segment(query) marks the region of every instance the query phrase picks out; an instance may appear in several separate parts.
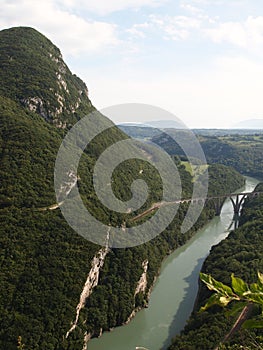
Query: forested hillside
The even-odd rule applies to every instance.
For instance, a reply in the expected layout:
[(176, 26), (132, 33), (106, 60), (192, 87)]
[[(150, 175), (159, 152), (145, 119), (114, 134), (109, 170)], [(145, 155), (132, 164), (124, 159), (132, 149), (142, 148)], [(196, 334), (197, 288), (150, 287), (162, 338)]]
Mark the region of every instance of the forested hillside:
[(206, 156), (208, 163), (218, 163), (233, 167), (240, 172), (246, 175), (262, 179), (263, 175), (262, 155), (263, 153), (263, 134), (257, 134), (255, 135), (236, 135), (216, 137), (200, 137), (200, 142)]
[[(263, 169), (262, 161), (263, 147), (263, 135), (259, 132), (258, 134), (254, 133), (250, 135), (236, 134), (217, 136), (205, 136), (201, 130), (199, 135), (197, 130), (195, 130), (196, 135), (203, 149), (208, 163), (210, 164), (215, 163), (231, 166), (244, 175), (255, 177), (262, 179)], [(183, 159), (186, 157), (183, 151), (173, 139), (174, 138), (180, 139), (191, 140), (191, 134), (186, 130), (180, 130), (170, 129), (163, 133), (159, 133), (155, 132), (156, 135), (152, 137), (152, 141), (163, 147), (171, 155), (175, 154), (179, 155)], [(169, 135), (173, 135), (174, 137), (169, 137)], [(134, 130), (131, 131), (135, 134)]]
[[(262, 238), (263, 226), (263, 196), (246, 200), (242, 212), (239, 228), (231, 233), (227, 238), (212, 249), (202, 268), (203, 273), (210, 274), (217, 280), (227, 285), (231, 285), (231, 275), (233, 272), (235, 276), (241, 278), (246, 282), (250, 284), (257, 281), (257, 271), (263, 271), (263, 242)], [(201, 306), (204, 306), (211, 293), (204, 284), (200, 284), (199, 294), (196, 302), (195, 309), (190, 319), (181, 336), (177, 336), (169, 349), (172, 350), (189, 350), (214, 349), (222, 341), (224, 337), (231, 329), (237, 316), (234, 316), (221, 307), (215, 306), (202, 313), (198, 312)], [(241, 329), (225, 345), (227, 349), (261, 349), (263, 342), (262, 333), (262, 329), (248, 330)], [(261, 317), (259, 308), (255, 307), (250, 317), (254, 319)], [(263, 191), (263, 184), (259, 184), (254, 191)], [(236, 306), (234, 302), (228, 309), (233, 310)]]
[[(195, 227), (185, 234), (181, 233), (180, 227), (188, 206), (182, 205), (173, 221), (163, 233), (150, 242), (134, 248), (120, 249), (107, 249), (87, 241), (71, 229), (57, 207), (53, 184), (54, 165), (59, 146), (67, 130), (77, 121), (94, 110), (88, 96), (86, 85), (70, 71), (63, 61), (60, 51), (45, 37), (31, 28), (13, 28), (0, 32), (0, 76), (1, 80), (0, 99), (0, 214), (1, 218), (0, 239), (0, 349), (17, 350), (18, 340), (25, 350), (82, 349), (89, 336), (97, 336), (102, 331), (124, 323), (135, 308), (145, 306), (148, 301), (148, 293), (159, 270), (161, 262), (167, 254), (182, 244), (216, 213), (211, 202), (207, 205)], [(92, 171), (98, 157), (109, 146), (120, 140), (127, 139), (126, 135), (105, 118), (109, 129), (94, 139), (84, 152), (76, 176), (79, 189), (84, 203), (98, 220), (109, 222), (113, 225), (120, 225), (124, 215), (127, 220), (134, 217), (135, 213), (118, 215), (101, 204), (92, 187)], [(126, 200), (130, 193), (130, 185), (134, 179), (139, 178), (146, 181), (149, 187), (149, 194), (145, 206), (150, 206), (161, 199), (162, 187), (158, 173), (149, 165), (132, 159), (114, 173), (114, 192), (118, 198)], [(222, 166), (211, 166), (210, 173), (209, 193), (219, 193), (231, 192), (244, 184), (244, 178), (233, 170)], [(191, 175), (175, 157), (182, 182), (183, 194), (185, 198), (191, 197), (193, 184)], [(76, 308), (88, 277), (95, 283), (84, 298), (78, 313)], [(147, 284), (137, 291), (139, 280), (147, 265)]]

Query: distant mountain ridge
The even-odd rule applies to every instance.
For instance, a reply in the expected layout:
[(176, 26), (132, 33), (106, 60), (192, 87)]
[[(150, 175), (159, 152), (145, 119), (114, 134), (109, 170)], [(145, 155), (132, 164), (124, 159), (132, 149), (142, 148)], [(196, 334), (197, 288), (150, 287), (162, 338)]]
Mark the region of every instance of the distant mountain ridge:
[(162, 129), (166, 129), (170, 128), (175, 129), (183, 129), (187, 128), (184, 124), (179, 121), (173, 120), (152, 120), (154, 121), (136, 122), (124, 122), (117, 124), (120, 126), (131, 126), (144, 127), (149, 128), (149, 127), (158, 129), (158, 128)]
[(167, 128), (179, 129), (183, 129), (187, 128), (181, 121), (177, 120), (153, 120), (155, 121), (150, 121), (146, 123), (145, 124), (152, 127), (164, 129)]
[(233, 124), (233, 128), (238, 129), (238, 128), (243, 129), (263, 129), (263, 119), (248, 119), (235, 124), (234, 126)]

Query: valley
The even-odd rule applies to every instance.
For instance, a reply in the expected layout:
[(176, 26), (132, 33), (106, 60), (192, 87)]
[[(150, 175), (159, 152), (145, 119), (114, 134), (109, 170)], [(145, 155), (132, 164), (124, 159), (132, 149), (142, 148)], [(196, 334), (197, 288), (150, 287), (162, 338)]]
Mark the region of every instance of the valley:
[[(198, 324), (207, 324), (210, 314), (201, 322), (198, 317), (190, 320), (191, 327), (171, 345), (172, 338), (182, 330), (195, 304), (196, 294), (198, 306), (205, 297), (198, 292), (198, 275), (203, 263), (205, 269), (210, 266), (206, 259), (212, 246), (222, 241), (223, 247), (232, 221), (232, 203), (224, 197), (235, 192), (252, 191), (262, 177), (262, 164), (263, 144), (262, 132), (234, 134), (226, 131), (200, 131), (196, 133), (198, 142), (194, 143), (187, 130), (168, 129), (174, 137), (168, 138), (166, 132), (148, 128), (119, 128), (92, 105), (86, 84), (68, 69), (59, 49), (44, 35), (30, 27), (16, 27), (0, 31), (0, 161), (0, 221), (0, 348), (10, 350), (22, 349), (27, 350), (130, 350), (142, 346), (150, 350), (167, 349), (199, 349), (190, 336), (196, 333), (200, 344), (208, 331), (198, 333)], [(134, 191), (134, 182), (147, 184), (147, 197), (139, 208), (118, 211), (102, 203), (94, 187), (94, 175), (97, 163), (108, 148), (125, 141), (129, 142), (133, 138), (142, 140), (139, 149), (145, 157), (124, 156), (124, 147), (117, 152), (124, 157), (111, 174), (110, 180), (98, 188), (105, 194), (110, 186), (113, 194), (119, 202), (128, 202), (143, 191)], [(162, 181), (167, 169), (157, 170), (150, 161), (156, 155), (144, 149), (151, 142), (166, 151), (165, 156), (175, 170), (168, 182), (180, 187), (181, 199), (171, 201), (172, 205), (163, 205), (163, 194), (167, 189)], [(124, 236), (130, 228), (135, 230), (152, 219), (159, 210), (170, 207), (177, 204), (177, 212), (166, 226), (166, 215), (159, 215), (157, 222), (164, 230), (153, 238), (150, 232), (142, 232), (143, 244), (131, 244), (121, 248), (115, 243)], [(63, 210), (67, 201), (70, 209), (78, 203), (76, 199), (81, 199), (81, 205), (103, 228), (104, 240), (98, 244), (99, 226), (86, 225), (85, 216), (77, 216), (73, 209), (70, 214), (84, 230), (84, 236), (67, 223)], [(242, 273), (244, 265), (246, 279), (251, 280), (256, 269), (261, 268), (262, 256), (260, 250), (253, 256), (246, 250), (238, 263), (229, 261), (229, 270)], [(259, 232), (257, 238), (261, 242), (262, 197), (246, 200), (240, 221), (245, 229), (256, 217)], [(181, 140), (193, 148), (200, 143), (207, 159), (207, 164), (199, 159), (190, 159), (174, 139)], [(65, 146), (63, 156), (68, 167), (60, 168), (58, 188), (54, 184), (54, 171), (61, 145)], [(67, 144), (65, 140), (71, 129), (88, 116), (88, 130), (77, 130), (77, 137)], [(198, 218), (187, 214), (194, 204), (203, 204)], [(216, 204), (211, 200), (200, 200), (202, 193), (209, 198), (215, 199), (222, 212), (219, 218)], [(87, 143), (85, 137), (87, 131), (101, 130)], [(210, 254), (208, 258), (220, 278), (221, 260), (218, 268)], [(196, 183), (201, 183), (198, 197), (194, 196)], [(79, 162), (73, 162), (72, 148), (79, 157)], [(181, 230), (186, 219), (189, 230)], [(207, 347), (214, 345), (219, 338), (215, 338)], [(223, 252), (227, 261), (228, 246)], [(253, 245), (250, 241), (248, 251)], [(253, 207), (254, 199), (257, 207)]]

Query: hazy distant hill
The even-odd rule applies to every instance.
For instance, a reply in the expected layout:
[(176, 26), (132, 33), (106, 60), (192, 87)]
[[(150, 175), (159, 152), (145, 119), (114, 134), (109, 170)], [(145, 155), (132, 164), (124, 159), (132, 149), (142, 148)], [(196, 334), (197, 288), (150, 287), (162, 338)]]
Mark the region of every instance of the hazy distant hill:
[(234, 125), (233, 124), (233, 128), (239, 129), (237, 128), (244, 129), (263, 129), (263, 119), (248, 119), (250, 120), (245, 120), (238, 123)]
[(180, 129), (184, 129), (186, 128), (184, 124), (179, 121), (173, 120), (156, 120), (154, 121), (150, 121), (144, 124), (146, 124), (149, 126), (162, 129), (169, 128)]

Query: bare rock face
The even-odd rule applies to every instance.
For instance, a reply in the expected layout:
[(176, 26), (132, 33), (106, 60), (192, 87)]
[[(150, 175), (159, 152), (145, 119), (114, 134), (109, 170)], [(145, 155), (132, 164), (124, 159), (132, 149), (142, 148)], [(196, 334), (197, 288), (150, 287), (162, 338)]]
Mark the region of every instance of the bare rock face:
[(148, 260), (146, 260), (142, 262), (143, 272), (138, 282), (135, 292), (135, 297), (138, 293), (142, 292), (145, 293), (147, 286), (147, 276), (148, 264)]
[(26, 107), (32, 112), (35, 112), (39, 114), (46, 119), (50, 118), (49, 117), (48, 112), (44, 107), (44, 103), (41, 99), (40, 97), (29, 97), (21, 100), (22, 104)]

